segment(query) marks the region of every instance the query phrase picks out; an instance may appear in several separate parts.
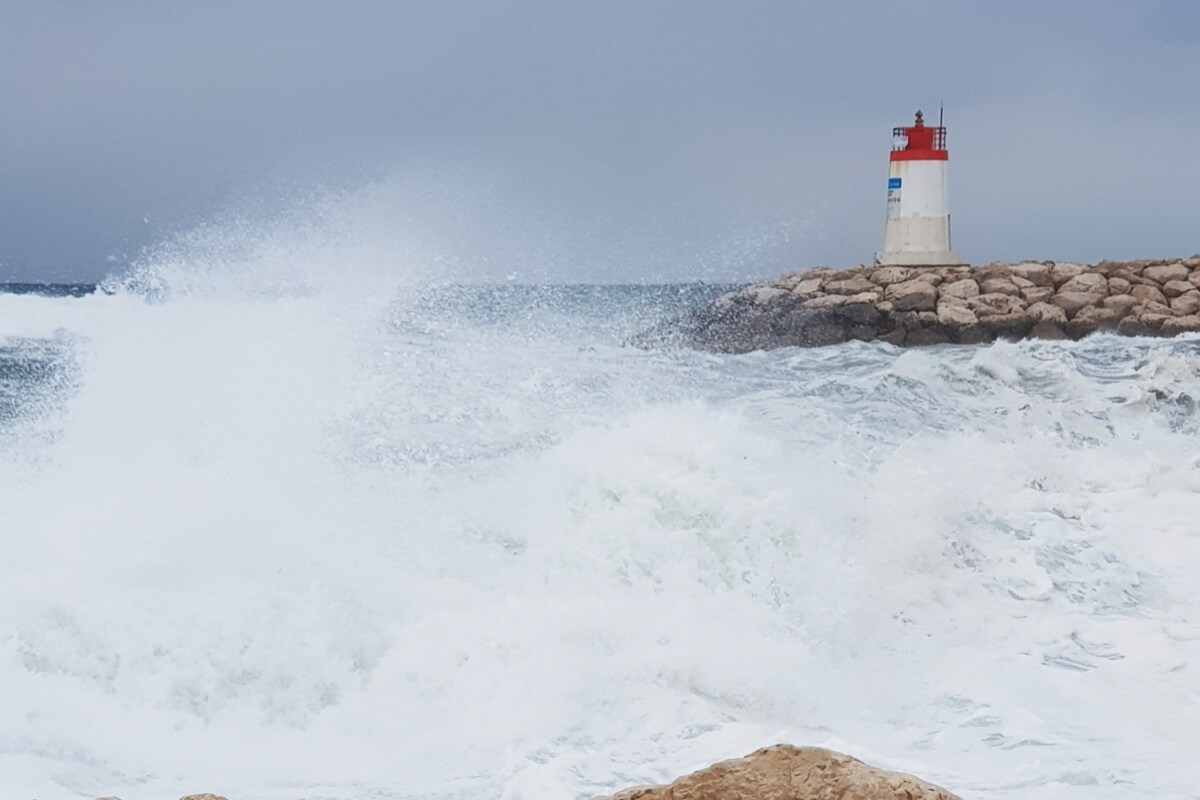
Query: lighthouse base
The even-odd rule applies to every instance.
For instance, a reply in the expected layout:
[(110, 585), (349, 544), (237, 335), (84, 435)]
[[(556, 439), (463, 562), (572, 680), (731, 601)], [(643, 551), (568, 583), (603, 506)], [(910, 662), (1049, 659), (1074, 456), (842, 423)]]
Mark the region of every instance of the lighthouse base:
[(913, 266), (957, 266), (965, 263), (959, 255), (952, 251), (929, 251), (925, 252), (909, 251), (900, 251), (896, 252), (883, 252), (877, 262), (882, 265)]
[(963, 264), (961, 257), (951, 249), (950, 218), (948, 214), (933, 216), (914, 215), (887, 219), (884, 247), (880, 263), (886, 265), (921, 266), (946, 266)]

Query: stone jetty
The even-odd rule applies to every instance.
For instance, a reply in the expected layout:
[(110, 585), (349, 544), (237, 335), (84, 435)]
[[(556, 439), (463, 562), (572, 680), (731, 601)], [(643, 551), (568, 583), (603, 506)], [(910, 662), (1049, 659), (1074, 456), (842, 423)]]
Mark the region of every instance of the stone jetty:
[(649, 345), (669, 341), (720, 352), (739, 352), (793, 346), (826, 346), (854, 340), (886, 342), (902, 346), (987, 343), (999, 339), (1077, 339), (1102, 330), (1133, 336), (1166, 336), (1200, 331), (1200, 259), (1199, 255), (1181, 259), (1105, 261), (1090, 265), (1056, 262), (995, 263), (981, 266), (819, 268), (788, 274), (733, 291), (669, 324), (635, 338), (634, 344)]

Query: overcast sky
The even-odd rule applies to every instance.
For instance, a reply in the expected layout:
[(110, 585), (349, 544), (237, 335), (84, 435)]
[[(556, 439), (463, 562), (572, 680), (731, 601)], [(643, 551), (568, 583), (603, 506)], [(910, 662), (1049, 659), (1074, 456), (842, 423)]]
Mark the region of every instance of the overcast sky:
[(601, 281), (744, 278), (818, 264), (844, 266), (870, 260), (882, 243), (889, 134), (920, 106), (932, 118), (945, 102), (955, 248), (974, 263), (1021, 258), (1070, 260), (1192, 254), (1200, 249), (1200, 4), (1193, 0), (910, 2), (568, 2), (87, 2), (7, 0), (0, 16), (0, 280), (89, 280), (121, 267), (158, 242), (211, 220), (279, 215), (311, 193), (368, 191), (387, 200), (354, 235), (385, 235), (391, 203), (412, 234), (444, 239), (488, 280), (516, 273), (533, 280)]

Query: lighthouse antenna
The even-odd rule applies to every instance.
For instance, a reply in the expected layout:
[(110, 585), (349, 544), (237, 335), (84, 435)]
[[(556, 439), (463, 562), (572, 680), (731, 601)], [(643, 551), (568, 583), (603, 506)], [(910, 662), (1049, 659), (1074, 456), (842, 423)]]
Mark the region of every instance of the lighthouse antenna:
[(944, 102), (940, 102), (939, 107), (939, 128), (944, 127)]

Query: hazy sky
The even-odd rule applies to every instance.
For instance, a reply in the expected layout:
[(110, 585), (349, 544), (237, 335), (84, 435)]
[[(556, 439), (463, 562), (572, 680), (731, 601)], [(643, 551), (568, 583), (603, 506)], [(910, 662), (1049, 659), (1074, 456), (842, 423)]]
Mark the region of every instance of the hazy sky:
[[(955, 248), (973, 262), (1020, 258), (1071, 260), (1189, 254), (1200, 251), (1200, 8), (1195, 0), (910, 2), (568, 2), (87, 2), (7, 0), (0, 10), (0, 280), (93, 279), (134, 259), (148, 246), (211, 219), (276, 214), (314, 192), (370, 190), (388, 198), (415, 236), (443, 237), (446, 253), (460, 245), (486, 280), (518, 271), (532, 280), (737, 279), (823, 263), (839, 266), (867, 261), (882, 244), (889, 132), (921, 106), (931, 118), (945, 102)], [(383, 235), (390, 224), (386, 203), (356, 235)]]

